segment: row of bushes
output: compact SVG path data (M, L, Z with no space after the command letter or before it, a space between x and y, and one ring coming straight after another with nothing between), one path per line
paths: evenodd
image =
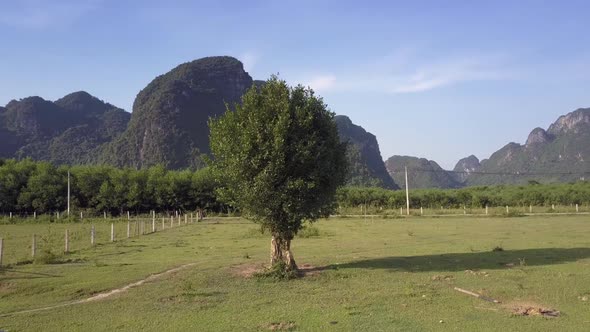
M109 166L54 166L47 162L38 162L27 159L21 161L11 160L0 160L0 213L45 213L65 210L67 206L68 171L71 179L71 208L97 214L107 213L117 215L131 211L135 214L155 211L191 211L202 209L214 212L228 212L231 208L217 199L216 190L217 185L207 168L196 171L169 171L160 166L137 170L129 168L122 169ZM412 190L410 194L411 205L429 208L445 208L502 206L590 204L590 183L582 181L577 183L543 184L533 182L528 185L512 186L501 185L497 186L470 187L459 189L430 189ZM395 191L378 188L354 187L343 187L337 193L338 204L342 207L352 207L361 205L388 208L397 208L405 206L405 192L401 190Z

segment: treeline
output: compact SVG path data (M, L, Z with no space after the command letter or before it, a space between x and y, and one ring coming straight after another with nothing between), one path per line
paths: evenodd
M573 183L564 183L542 184L532 181L527 185L505 185L470 187L458 189L418 189L409 191L410 205L414 207L435 208L461 208L465 206L471 208L479 208L501 206L542 206L580 204L590 205L590 182L584 181ZM355 206L366 205L387 208L398 208L406 206L406 194L404 190L393 191L379 188L346 187L339 190L338 195L338 201L341 206Z
M6 214L10 213L23 214L64 212L67 207L67 179L69 170L71 181L71 209L97 215L105 212L116 216L130 211L136 214L157 211L192 211L200 209L216 212L226 212L231 208L217 198L215 191L217 185L207 168L196 171L169 171L160 165L140 170L107 166L54 166L47 162L38 162L27 159L19 161L11 160L0 160L0 213ZM412 207L437 208L460 208L464 206L474 208L501 206L540 206L580 204L590 205L590 183L585 181L575 183L543 184L532 182L528 185L514 186L505 185L473 187L458 189L423 189L410 191L410 203ZM387 208L405 207L406 201L405 191L360 187L345 187L338 190L338 204L343 207L353 207L364 205Z
M39 162L28 159L18 161L12 160L0 160L0 211L5 214L12 212L19 214L59 212L67 210L67 193L68 171L70 172L71 201L70 206L74 211L78 210L96 214L108 213L112 215L119 215L130 211L134 213L147 213L152 210L161 211L193 211L200 208L212 211L224 211L228 208L220 203L215 196L215 184L207 169L196 171L169 171L160 165L140 170L128 168L121 169L109 166L63 166L57 167L47 162Z

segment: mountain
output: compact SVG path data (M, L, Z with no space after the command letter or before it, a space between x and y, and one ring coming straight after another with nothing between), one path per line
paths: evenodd
M348 181L349 185L362 186L375 186L392 189L400 189L389 175L386 169L381 155L376 137L372 134L368 132L360 126L353 124L351 120L346 116L338 114L335 118L341 141L345 141L349 142L347 155L350 167L350 175Z
M83 163L92 161L96 156L100 145L113 139L124 131L130 118L130 114L110 104L104 102L81 90L66 96L54 102L35 96L9 102L0 112L0 157L8 158L13 157L20 158L29 157L39 160L47 160L59 164Z
M479 159L475 155L471 155L458 161L456 165L453 170L454 173L452 173L454 180L460 183L464 183L468 177L470 173L477 172L480 170L481 166Z
M506 183L524 183L531 180L546 182L567 181L573 181L590 178L590 108L576 110L560 117L546 130L537 127L531 131L524 145L513 143L508 144L491 155L489 159L482 161L477 172L497 174L469 174L464 179L464 185L482 185ZM455 168L462 168L459 164ZM523 173L530 173L524 176Z
M244 69L242 63L233 57L220 56L216 57L208 57L182 64L163 75L157 77L142 90L138 94L133 105L132 118L126 131L116 140L104 147L100 161L119 166L132 166L138 168L160 164L172 169L198 167L202 163L201 156L209 152L209 137L208 119L223 114L226 110L226 103L230 106L240 101L241 96L253 85L253 80Z
M460 185L448 172L444 170L434 161L416 157L408 156L391 156L385 163L388 172L397 184L405 186L405 168L408 167L408 181L410 188L420 189L425 188L458 188Z

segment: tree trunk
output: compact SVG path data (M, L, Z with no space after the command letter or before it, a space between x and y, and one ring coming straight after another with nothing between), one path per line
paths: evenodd
M270 263L271 267L278 263L283 262L287 271L297 270L297 266L293 257L293 255L290 249L291 239L286 239L278 234L273 234L271 240L271 259Z

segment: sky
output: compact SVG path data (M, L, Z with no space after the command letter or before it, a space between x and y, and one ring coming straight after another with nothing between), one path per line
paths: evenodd
M344 115L376 136L384 159L394 155L410 155L436 160L444 169L452 169L459 159L473 154L482 160L509 142L524 143L530 131L536 127L546 128L561 115L590 105L590 1L347 1L272 1L28 0L0 0L0 105L32 95L54 100L74 91L84 90L101 99L129 111L138 92L154 78L182 63L206 56L230 55L240 59L252 78L265 80L275 73L292 85L301 84L312 87L334 113Z

